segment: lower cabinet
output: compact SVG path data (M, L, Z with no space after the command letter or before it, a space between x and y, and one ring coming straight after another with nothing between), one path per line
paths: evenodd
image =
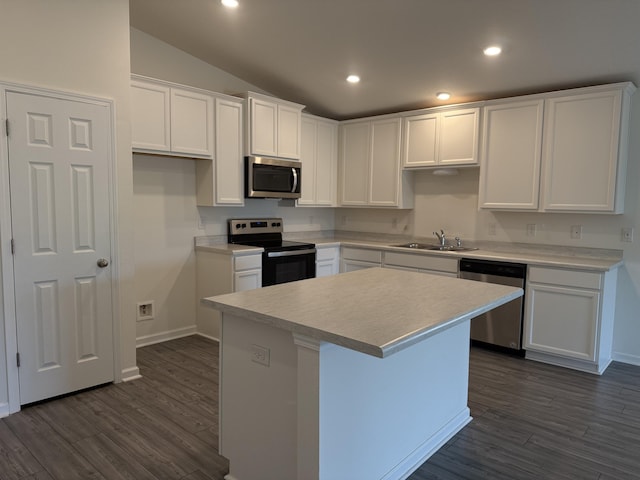
M369 268L382 266L382 252L378 250L354 248L352 247L342 247L342 258L340 268L340 272L349 272Z
M224 253L196 250L196 276L197 328L199 333L214 338L220 338L220 316L219 312L208 307L201 305L200 300L211 296L260 288L262 284L262 254L237 255Z
M458 276L458 258L449 258L441 256L434 256L409 254L392 252L385 252L384 259L384 267L405 270L427 273L445 276L454 277Z
M524 346L527 358L598 374L603 373L611 361L617 270L598 272L536 267L530 267L525 295Z
M322 277L331 276L339 273L339 266L340 248L336 246L328 246L316 245L317 252L316 255L316 277Z

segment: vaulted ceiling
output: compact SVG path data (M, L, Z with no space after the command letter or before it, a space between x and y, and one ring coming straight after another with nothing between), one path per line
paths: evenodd
M341 119L438 105L628 80L640 84L640 0L241 0L238 9L228 9L217 0L130 0L130 25L282 98L304 104L311 113ZM504 53L497 57L486 57L481 50L491 44L501 44ZM444 103L434 97L439 90L451 92L452 98ZM349 84L344 80L353 72L362 78L359 84Z

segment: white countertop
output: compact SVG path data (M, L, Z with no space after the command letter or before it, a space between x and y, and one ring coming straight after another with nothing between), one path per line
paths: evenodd
M328 342L381 358L397 352L462 321L476 316L522 295L522 289L499 285L391 269L373 268L328 277L305 280L202 299L203 303L213 308L319 340Z
M326 236L307 234L300 236L296 234L284 235L287 239L304 241L315 244L320 247L341 246L399 252L417 255L444 256L455 258L469 258L521 263L533 266L540 266L564 268L571 268L603 272L620 267L623 262L621 251L611 250L525 244L513 244L485 242L477 244L479 250L463 251L437 251L412 249L392 246L408 242L407 238L377 238L376 234L361 233L354 237L353 235L341 236L338 232L336 235ZM222 237L217 237L217 241L211 242L205 237L196 237L196 250L207 251L231 255L245 255L261 253L263 249L255 247L228 244L220 241ZM428 240L418 239L419 243L434 243Z

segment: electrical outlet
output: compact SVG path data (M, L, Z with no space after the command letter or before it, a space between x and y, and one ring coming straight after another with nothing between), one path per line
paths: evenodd
M137 303L137 315L136 320L138 321L149 320L154 318L154 301L146 301Z
M270 364L270 349L266 347L254 344L251 344L251 360L256 363L261 364L268 367Z
M497 235L496 234L496 224L494 223L490 223L488 226L488 235L493 236Z
M570 229L570 237L573 239L581 239L582 235L582 226L580 225L572 225Z
M527 224L526 229L526 235L531 237L535 237L536 235L537 229L537 225L535 224Z
M634 228L632 227L624 227L626 228L622 228L622 241L625 242L633 242L634 232Z
M397 218L393 218L392 221L392 228L395 229L397 228L398 221L397 223Z

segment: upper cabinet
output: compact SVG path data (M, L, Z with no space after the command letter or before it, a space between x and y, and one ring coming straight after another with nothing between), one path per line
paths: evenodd
M210 162L204 160L196 162L196 186L197 206L244 206L244 200L243 130L243 100L231 97L225 98L215 98L215 149L214 160Z
M134 76L132 81L131 88L132 149L137 152L204 158L213 158L214 129L213 97L197 89L184 88L142 77Z
M340 126L340 150L339 154L340 170L340 205L345 206L360 206L413 208L413 194L409 178L402 174L400 158L401 142L401 119L394 116L344 122Z
M480 172L480 186L479 193L481 206L485 208L498 209L538 210L541 149L542 143L543 100L529 100L531 101L509 102L485 106L483 121L482 164Z
M243 155L243 99L134 75L132 79L132 147L134 152L179 156L199 159L196 163L196 188L197 204L201 206L244 206Z
M301 140L301 113L304 106L265 95L252 92L247 92L247 141L246 150L249 155L276 157L300 160Z
M629 89L617 88L576 95L569 95L546 100L545 109L542 160L542 211L574 211L622 213L627 159L628 127L630 96Z
M630 82L549 93L493 103L484 107L483 136L480 181L480 207L491 209L597 213L622 213L627 159L630 99L635 88Z
M303 114L301 128L301 157L302 169L301 198L297 200L297 206L309 206L332 207L337 205L337 184L338 122L306 114Z
M414 168L458 166L478 166L478 156L480 108L465 108L461 109L434 111L428 111L423 114L403 117L404 140L403 151L403 168Z

